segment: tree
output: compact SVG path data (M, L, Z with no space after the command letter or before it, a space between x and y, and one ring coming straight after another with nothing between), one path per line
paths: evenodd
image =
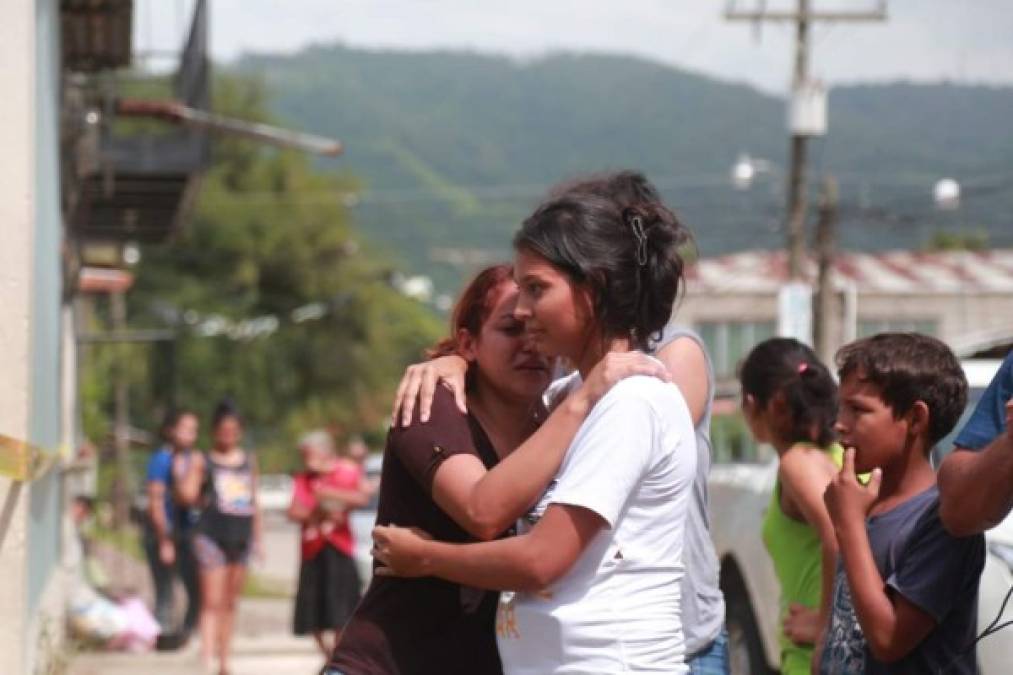
M130 391L133 423L152 429L169 403L193 408L206 420L216 401L227 395L236 400L246 419L249 445L260 448L265 470L291 469L298 459L291 451L295 435L311 427L332 426L377 438L382 434L393 389L405 365L420 358L422 349L441 333L440 322L430 309L398 293L388 282L394 270L382 255L361 244L340 197L355 188L354 177L319 171L303 155L261 147L244 140L218 138L215 143L212 166L204 178L191 220L173 243L145 249L130 298L130 327L173 327L179 331L174 349L132 350L128 358L144 362ZM268 122L262 88L253 80L228 77L216 81L215 108L223 114ZM91 380L105 374L88 369L84 389L104 398L99 406L109 411L108 390ZM175 353L168 367L166 355Z

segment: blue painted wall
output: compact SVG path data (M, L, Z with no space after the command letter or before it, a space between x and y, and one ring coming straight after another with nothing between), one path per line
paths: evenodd
M59 137L60 75L59 0L36 0L36 153L33 300L31 331L32 349L31 365L32 383L29 429L31 442L55 452L61 438L61 254L62 224L60 198ZM30 484L28 538L28 611L33 613L59 559L62 503L59 471L51 470L48 474Z

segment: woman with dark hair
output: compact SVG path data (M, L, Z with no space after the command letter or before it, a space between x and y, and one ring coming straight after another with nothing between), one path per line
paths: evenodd
M710 532L708 501L708 481L712 459L710 433L715 381L713 368L701 337L688 328L671 321L651 344L652 354L666 366L672 380L683 394L695 425L697 449L697 468L687 517L684 553L685 574L681 583L681 609L688 665L691 675L727 675L729 671L724 597L719 585L719 563ZM410 425L415 399L419 399L420 419L426 420L432 394L438 380L457 394L463 390L466 365L457 357L449 356L409 367L398 390L392 418ZM611 199L624 208L643 203L660 203L662 199L654 186L632 171L579 178L559 184L550 192L551 196L560 197L569 193L588 193ZM466 410L463 398L457 397L462 411Z
M686 672L683 634L680 622L680 587L686 516L697 460L694 426L684 398L675 386L647 377L631 377L616 384L597 403L580 428L554 480L519 525L520 535L496 541L459 545L429 540L403 527L377 527L374 536L376 557L386 565L378 573L405 576L434 576L479 587L504 590L497 615L498 646L506 673ZM515 237L515 274L520 290L514 317L522 319L542 354L569 359L584 382L606 353L647 350L669 320L682 278L683 264L678 252L686 234L673 213L658 200L628 205L601 195L569 192L545 202L526 220ZM630 180L650 186L640 174L628 174ZM565 382L549 393L569 388Z
M485 268L464 290L453 312L450 337L435 347L433 355L457 353L470 363L467 389L468 415L459 412L448 389L437 390L429 423L391 429L386 442L376 522L423 529L438 541L458 543L500 537L536 501L558 469L566 449L592 406L615 378L628 373L656 373L663 369L646 359L618 356L603 364L547 418L540 398L549 381L549 365L525 337L524 322L515 316L519 292L508 264ZM502 671L495 641L496 595L467 585L433 578L405 579L374 576L331 658L328 672L352 675L397 674L495 675Z
M242 421L236 408L231 402L225 401L216 406L212 420L213 447L206 457L199 455L187 465L174 462L177 498L181 503L199 506L202 510L193 535L193 547L198 566L201 592L200 632L202 657L206 671L211 671L216 657L218 661L217 673L229 673L228 663L237 602L242 589L251 552L261 555L261 525L256 493L257 469L254 456L239 445L242 439Z
M175 501L173 470L174 461L185 465L201 454L193 448L197 438L199 421L196 414L186 409L174 409L167 413L160 430L163 443L151 456L146 471L147 515L144 537L144 546L153 581L155 596L155 615L161 627L164 645L184 640L196 626L199 607L199 590L196 566L192 549L191 532L196 519L192 510L181 506ZM172 624L174 580L178 573L188 597L182 625L178 628ZM170 634L177 640L169 640Z
M778 455L778 472L772 498L763 520L762 535L781 587L781 672L786 675L806 675L810 672L815 644L821 644L821 633L829 618L829 605L836 564L837 538L822 495L839 469L844 451L835 441L834 426L837 414L837 386L830 373L811 348L791 338L773 338L756 345L740 367L742 411L756 441L772 444Z

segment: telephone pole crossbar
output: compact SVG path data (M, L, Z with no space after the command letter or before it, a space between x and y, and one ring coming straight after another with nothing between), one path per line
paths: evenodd
M765 22L793 22L796 26L796 37L792 96L800 93L809 83L809 37L811 24L816 21L853 22L883 21L887 18L886 0L880 0L877 10L862 12L818 12L811 9L811 0L797 0L797 11L769 11L761 4L760 9L749 11L735 9L733 1L726 9L725 18L730 21L749 21L759 24ZM786 232L788 255L788 275L791 281L801 280L805 250L805 217L807 206L806 188L807 184L807 143L809 134L792 128L789 156L790 169L787 187Z

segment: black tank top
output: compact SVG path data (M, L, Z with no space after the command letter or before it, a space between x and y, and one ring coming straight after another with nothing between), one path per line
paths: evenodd
M254 513L253 488L254 478L250 454L246 452L243 461L234 467L215 462L209 454L206 463L207 473L204 486L205 506L198 524L199 530L221 544L233 546L246 546L252 535L252 521Z

